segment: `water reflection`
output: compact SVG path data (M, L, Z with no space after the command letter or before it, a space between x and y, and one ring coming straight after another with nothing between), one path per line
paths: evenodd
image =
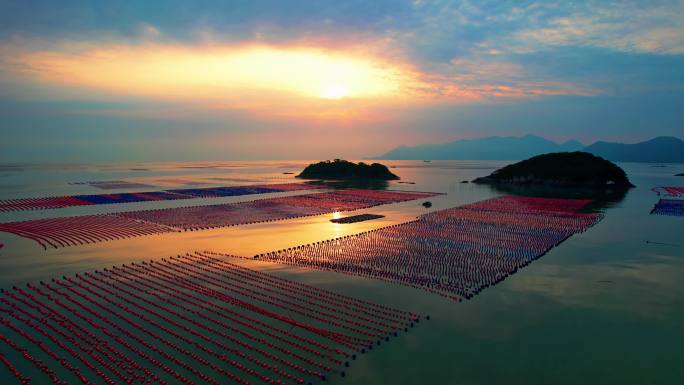
M520 195L538 197L563 198L582 199L588 199L594 201L586 208L590 210L598 210L613 207L621 202L627 195L631 189L601 188L603 189L576 187L559 187L540 185L525 185L500 184L496 185L485 185L494 192L501 194L505 194Z

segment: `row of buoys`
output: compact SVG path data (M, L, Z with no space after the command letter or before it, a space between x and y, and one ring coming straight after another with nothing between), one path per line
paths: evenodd
M397 325L405 322L406 319L415 319L418 315L400 313L395 309L380 307L370 307L362 302L339 297L332 293L327 293L319 289L298 284L291 281L271 279L269 275L260 276L253 271L221 260L216 258L208 257L206 253L197 253L197 255L189 254L172 258L193 262L196 266L214 274L231 279L237 278L247 281L258 289L271 291L275 290L291 298L312 304L318 302L321 307L328 309L334 309L347 315L347 311L355 312Z
M108 384L113 385L116 383L103 372L96 364L98 364L116 374L116 376L127 382L130 378L121 371L111 365L108 360L99 355L93 354L93 350L81 343L82 337L77 340L72 333L66 333L49 323L43 322L44 318L40 318L25 310L16 304L3 299L3 302L13 308L17 312L10 312L9 315L18 321L22 322L42 335L46 337L66 351L73 357L82 363L89 369L95 372ZM88 360L82 355L62 342L67 341L89 356L95 363ZM83 382L89 382L79 370L79 377L81 377ZM25 318L16 313L21 313L30 318ZM40 327L44 324L49 331ZM60 339L56 339L55 334L60 336ZM41 311L41 315L45 315L45 312Z
M106 190L115 189L136 188L151 187L145 184L135 182L131 182L122 180L104 180L102 181L93 181L71 182L67 183L70 185L86 185Z
M173 358L145 341L131 334L117 323L112 322L109 318L103 317L96 311L63 291L61 291L41 281L41 285L52 293L46 293L34 285L27 285L31 290L42 297L44 297L67 311L70 316L84 320L93 328L95 332L100 331L110 338L136 354L159 368L176 379L186 384L190 385L195 383L174 370L169 366L164 364L150 355L142 351L116 333L111 331L112 329L120 332L145 346L153 351L173 360ZM50 306L45 303L40 301L37 297L25 292L21 289L15 287L14 290L24 296L29 298L38 305L39 308L47 308L59 316ZM99 324L94 320L99 320L105 322L109 327ZM59 298L65 299L68 302L76 306L77 308L72 307ZM60 319L70 321L69 316L60 316ZM83 311L95 317L89 318L83 314ZM134 360L132 366L136 367L137 363ZM158 382L165 383L161 378ZM145 373L150 373L148 368ZM151 378L157 377L152 374Z
M217 271L194 264L189 264L177 258L169 258L157 263L168 269L179 273L188 275L191 279L199 280L208 284L231 291L241 295L257 294L278 302L280 306L287 310L288 306L296 309L310 311L323 317L344 321L359 326L365 327L385 334L402 327L404 324L390 324L364 315L352 313L336 307L329 306L323 301L316 301L291 294L286 291L281 291L275 288L254 283L244 279L239 275L227 275ZM366 325L367 323L374 326Z
M583 231L601 219L601 214L575 212L587 205L588 201L538 198L512 197L506 196L459 207L426 214L416 221L364 232L359 234L258 255L258 259L339 272L395 282L457 298L471 298L485 288L500 282L573 234ZM520 208L514 203L520 201Z
M104 214L95 215L42 219L18 222L0 223L0 230L33 240L45 248L50 247L55 248L73 246L140 236L150 235L174 231L170 228L152 223L135 220L116 215Z
M338 190L333 192L323 193L314 193L288 197L269 198L245 202L213 205L125 212L118 214L126 217L164 225L185 230L200 230L251 223L257 223L325 214L340 211L349 211L377 206L383 204L393 203L436 195L429 193L366 190L365 190Z
M1 351L0 353L0 361L9 371L20 383L22 385L29 385L31 382L31 378L25 375L10 362Z
M435 195L431 193L415 193L391 191L357 190L339 190L331 193L316 193L290 197L272 198L238 203L126 212L115 214L107 214L34 220L18 222L0 223L0 230L31 239L35 241L45 248L58 248L181 230L199 230L253 223L273 221L372 207L377 205ZM128 195L143 195L152 193L132 193ZM259 188L243 187L252 191ZM308 185L301 184L303 190ZM290 190L297 186L288 186ZM323 194L328 198L320 198Z
M203 295L196 295L179 289L174 285L170 285L153 280L146 276L138 275L137 273L115 267L106 272L114 275L123 279L129 279L134 278L137 284L152 290L161 292L175 299L201 309L198 313L203 315L212 314L232 321L239 325L269 336L270 337L307 351L314 352L314 350L306 350L306 345L311 345L323 350L346 357L349 354L337 348L329 347L305 336L301 336L281 328L275 327L247 314L244 312L235 311L225 306L209 301L207 297Z
M653 191L659 196L663 195L673 197L679 197L684 196L684 187L672 186L662 186L658 187L655 187L650 190Z
M0 212L12 211L52 209L76 206L139 202L150 201L221 197L292 191L322 188L324 187L302 183L287 183L283 184L240 186L213 187L190 189L182 189L110 194L90 194L67 196L31 198L0 200ZM118 187L124 187L124 185L110 185ZM129 187L140 187L137 185Z
M139 322L127 315L121 314L114 311L102 303L96 300L89 295L82 293L71 285L66 284L60 280L56 280L55 283L61 290L69 292L77 302L84 301L82 307L117 329L144 346L150 349L183 368L204 381L209 383L218 384L218 382L211 380L211 376L191 365L185 360L178 359L175 355L157 346L164 345L179 353L192 358L201 363L206 362L196 357L186 348L177 344L154 331L154 329L146 327ZM213 369L229 377L234 377L235 375L218 368L208 365ZM154 341L154 345L144 339L139 335L148 335ZM48 284L45 286L57 293L59 291ZM128 327L123 327L121 321ZM136 330L132 333L129 328Z
M181 303L171 301L154 292L149 291L135 286L115 278L109 277L112 281L99 278L94 275L86 273L87 280L79 276L85 283L94 284L88 280L88 278L98 283L112 287L115 291L113 295L119 297L118 291L133 298L153 307L175 316L200 328L208 331L249 349L254 350L265 356L276 360L307 374L318 374L301 367L252 345L211 326L207 323L200 322L173 309L175 307L208 321L234 333L244 336L253 341L258 342L286 354L291 355L305 362L318 367L323 370L329 371L331 368L316 361L305 357L291 350L275 345L267 340L250 333L237 328L219 319L204 314L196 310L191 309ZM164 306L124 288L121 286L125 286L142 294L154 296L156 300L158 300L173 306ZM124 298L125 301L139 307L139 305L134 302ZM104 275L101 271L98 275Z
M398 335L399 330L407 331L421 320L416 314L396 309L280 278L223 261L219 256L204 252L130 264L60 279L0 292L0 343L13 349L0 355L0 361L22 385L37 381L45 374L53 384L80 383L168 384L168 377L175 383L248 383L248 377L269 384L311 384L328 378L331 372L344 377L351 360ZM13 360L22 359L42 371L35 380L24 375ZM20 346L25 342L32 344L29 350Z
M0 341L1 341L23 356L26 360L46 375L47 375L53 385L67 385L68 383L58 378L54 369L51 369L43 360L37 359L28 353L28 349L20 346L3 334L0 334ZM55 358L57 355L47 349L50 349L44 344L42 344L23 331L18 329L2 317L0 315L0 324L16 331L23 337L37 345L50 357ZM22 384L31 384L31 378L15 371L15 377L19 378Z
M82 327L69 318L62 315L57 310L42 302L34 296L26 293L20 289L15 289L18 293L31 299L35 304L27 302L25 298L16 296L13 292L7 292L8 296L20 302L30 308L39 312L44 317L55 320L72 334L80 338L87 343L92 343L91 341L95 340L95 350L102 352L101 348L108 350L120 359L113 358L112 362L116 362L118 366L130 373L133 373L125 366L129 365L136 370L142 370L147 377L158 380L158 377L146 369L138 365L136 361L123 354L115 348L105 339L101 339L94 335L86 328ZM79 312L71 312L78 318L84 321L90 325L99 328L88 318ZM29 286L30 289L40 295L45 296L47 295L35 286ZM57 304L61 307L71 311L65 303L56 300ZM115 341L125 345L127 344L117 336L113 336ZM88 338L82 338L78 331L83 332ZM112 338L112 334L107 334L106 329L103 329L108 336Z
M539 212L545 215L549 215L555 212L569 214L577 212L589 204L592 200L584 199L553 198L527 197L523 196L503 196L489 199L467 205L469 208L474 209L489 210L507 212L521 212L528 213Z
M659 215L680 216L684 216L684 200L670 199L659 199L659 200L654 207L651 212L651 214Z
M368 204L373 206L381 204L393 203L426 198L435 196L441 194L428 192L411 192L391 190L377 190L355 189L345 189L331 192L318 194L310 196L310 198L326 200L330 200L351 202L363 204Z
M0 212L31 210L53 209L76 206L89 205L93 204L73 197L66 196L64 197L54 197L32 198L0 200Z
M117 313L110 307L101 306L106 311L126 321L138 329L198 362L240 383L242 381L239 377L212 364L200 354L194 353L162 337L159 333L150 329L157 329L192 347L196 348L209 355L232 366L236 369L258 378L266 382L271 382L269 377L212 350L204 344L212 343L218 346L223 350L263 367L269 368L269 365L251 356L246 355L238 349L230 347L172 319L152 309L134 304L130 301L126 301L124 297L110 290L95 286L98 290L92 288L74 279L64 278L67 282L96 297L107 304L124 312L126 316ZM113 300L113 298L120 299L153 316L167 323L180 330L180 333L164 325L143 313L119 302ZM295 379L289 373L280 371L277 367L273 367L276 373L290 379ZM137 321L131 322L126 317L135 320L141 320L155 328L147 328ZM187 337L185 333L201 338L202 342L195 341ZM108 295L100 294L99 291L104 291ZM301 379L298 383L304 383ZM211 378L205 374L206 378Z
M99 338L87 329L60 313L50 306L41 302L34 296L29 296L32 302L28 302L24 297L20 297L12 292L7 292L7 296L33 310L39 312L42 318L53 320L68 332L68 335L48 323L43 323L73 343L72 335L82 342L86 347L78 346L87 353L97 362L116 373L118 377L123 378L122 372L110 367L110 362L115 364L133 378L137 380L145 380L150 379L163 383L159 378L148 369L141 367L137 362L121 352L105 339ZM23 308L5 298L0 298L3 303L29 316L34 317ZM82 314L76 313L77 317L83 320L92 326L93 322ZM36 292L42 294L39 289L31 286L29 287ZM17 292L24 294L21 290Z
M154 278L167 282L173 283L186 289L192 290L211 297L225 303L242 307L248 310L255 311L263 315L272 316L280 320L285 320L291 324L299 326L293 318L280 316L276 313L247 301L214 289L210 286L205 284L198 284L181 274L170 273L160 268L158 263L150 265L143 262L142 264L131 263L128 267L144 274L151 274ZM315 331L319 334L350 345L359 341L366 341L371 338L377 336L376 332L362 329L351 324L315 315L313 311L307 312L284 305L270 298L266 298L230 288L222 285L220 289L225 289L243 297L285 310L289 313L293 313L330 325L363 335L363 337L352 336L340 333L331 333L327 330L308 325L307 330Z

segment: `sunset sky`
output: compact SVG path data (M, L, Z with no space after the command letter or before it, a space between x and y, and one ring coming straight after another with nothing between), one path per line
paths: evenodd
M0 1L0 161L128 161L355 158L378 155L400 144L434 143L482 136L535 134L559 141L575 138L587 144L597 140L633 142L661 135L684 137L684 1L403 1L399 0L347 1L252 0L248 1Z

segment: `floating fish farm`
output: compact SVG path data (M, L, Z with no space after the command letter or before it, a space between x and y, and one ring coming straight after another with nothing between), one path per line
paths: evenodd
M4 383L37 384L241 384L257 383L274 384L315 384L333 377L343 377L366 352L383 347L421 321L419 315L324 290L246 268L203 253L196 253L169 258L122 265L2 290L0 294L0 378Z
M572 199L557 199L504 196L424 215L414 221L357 234L262 254L254 257L262 260L332 271L388 281L422 289L457 300L468 299L487 287L494 285L541 256L575 233L583 232L601 219L601 214L580 212L591 201Z

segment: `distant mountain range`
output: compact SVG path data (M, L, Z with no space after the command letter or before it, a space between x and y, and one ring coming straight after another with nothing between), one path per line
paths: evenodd
M657 137L647 141L631 144L615 143L599 141L583 149L584 151L589 152L609 160L629 162L647 162L670 163L684 163L684 141L674 137Z
M684 141L674 137L659 137L643 142L633 144L613 143L599 141L586 147L575 139L560 144L535 135L528 135L520 137L500 137L496 136L473 139L467 139L441 144L432 144L413 146L400 146L380 156L370 159L411 160L515 160L524 159L544 153L574 151L586 151L612 161L673 163L684 162Z

